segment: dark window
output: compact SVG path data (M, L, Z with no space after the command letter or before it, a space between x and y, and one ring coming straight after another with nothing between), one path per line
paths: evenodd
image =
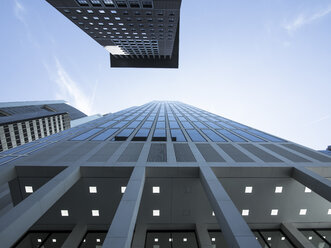
M143 4L143 8L153 8L152 2L148 1L144 1Z
M142 128L151 128L153 123L152 121L145 121L145 122L142 126Z
M118 7L121 8L127 8L127 5L125 1L118 1L116 2Z
M139 2L130 2L130 7L133 8L139 8L140 7Z
M88 6L88 4L87 0L77 0L78 4L82 6Z

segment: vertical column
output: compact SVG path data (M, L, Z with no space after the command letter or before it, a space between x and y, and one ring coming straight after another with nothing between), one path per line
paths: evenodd
M71 248L78 247L84 236L87 230L87 228L86 224L84 224L80 223L82 224L77 224L72 231L65 241L61 248Z
M135 230L132 243L132 248L145 248L145 237L146 239L147 226L144 224L137 224L135 228Z
M41 137L42 139L45 135L44 134L44 128L42 119L39 119L39 124L41 132Z
M22 127L22 123L17 123L18 130L20 142L21 142L21 145L25 144L24 136Z
M145 179L145 167L135 167L132 173L124 194L118 207L104 242L103 244L103 248L128 248L130 247L134 229L138 212L143 190Z
M301 248L314 248L315 246L307 239L306 238L292 223L282 223L281 225L281 229L284 233L296 247Z
M17 177L16 172L16 170L14 166L6 165L8 166L1 166L0 173L0 185L7 183Z
M17 145L15 136L15 132L13 126L13 124L9 124L8 126L11 140L12 146L12 147L16 147Z
M304 167L294 167L292 173L292 178L293 178L304 185L309 188L322 197L326 199L331 202L331 181L306 168Z
M31 142L32 141L32 137L31 132L29 121L27 121L25 122L27 134L28 142Z
M229 247L252 248L262 248L258 242L245 221L221 184L218 179L213 172L210 167L205 166L200 168L200 174L201 182L203 186L215 213L218 223L220 226Z
M37 127L36 120L32 120L34 133L35 134L35 138L36 140L39 139L38 131Z
M16 206L0 218L0 233L1 247L9 247L15 243L42 215L74 185L80 179L80 167L74 166L65 169L31 195Z
M4 130L4 126L0 126L0 140L2 147L3 151L7 150L8 149L7 145L6 136Z
M205 225L198 223L200 224L196 224L196 231L198 238L199 244L201 248L212 248L212 245L208 231Z

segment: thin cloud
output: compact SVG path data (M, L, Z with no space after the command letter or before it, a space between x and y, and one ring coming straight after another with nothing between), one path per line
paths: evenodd
M302 13L295 19L291 22L286 24L284 27L288 32L292 32L304 26L324 17L331 13L331 5L327 7L327 8L320 11L314 13L310 15L306 15Z
M325 115L327 116L324 116L320 118L308 123L307 126L313 125L326 120L330 118L330 115Z
M15 0L14 3L14 13L17 19L19 19L22 23L26 24L25 20L24 15L26 11L25 7L17 0Z
M82 91L78 84L73 80L64 68L57 58L55 58L56 64L56 74L55 81L58 87L58 91L54 94L56 98L66 100L72 105L88 115L92 115L92 107L94 99L95 93L95 88L90 98L86 93Z

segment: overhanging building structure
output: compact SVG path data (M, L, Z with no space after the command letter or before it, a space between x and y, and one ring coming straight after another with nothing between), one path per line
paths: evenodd
M34 101L12 102L0 102L0 152L36 140L70 128L71 121L80 119L87 116L85 114L61 100L57 100L53 101Z
M53 6L81 29L88 35L101 45L110 53L111 67L140 67L163 68L178 68L179 32L179 25L181 0L46 0Z
M127 109L10 150L0 153L0 180L2 187L0 230L1 247L117 247L151 248L272 247L329 247L331 236L331 157L327 155L180 102L152 102L147 104ZM10 193L11 207L4 207L4 195Z

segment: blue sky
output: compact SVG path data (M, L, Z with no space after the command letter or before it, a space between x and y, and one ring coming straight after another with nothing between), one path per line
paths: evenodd
M52 7L45 0L1 0L0 26L2 31L0 38L0 101L14 101L64 99L74 106L89 114L114 112L135 105L140 105L153 100L178 100L315 149L324 149L331 144L331 0L211 0L207 1L183 0L181 11L180 44L180 66L179 70L169 69L110 69L108 52Z

